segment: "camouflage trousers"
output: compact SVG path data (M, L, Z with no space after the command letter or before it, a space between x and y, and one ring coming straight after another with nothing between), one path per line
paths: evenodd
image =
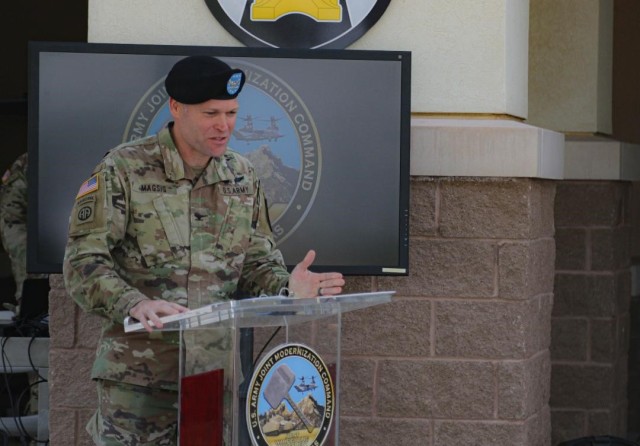
M87 425L87 430L97 446L176 446L177 439L178 392L146 387L105 380L97 380L98 398L98 407L95 413Z

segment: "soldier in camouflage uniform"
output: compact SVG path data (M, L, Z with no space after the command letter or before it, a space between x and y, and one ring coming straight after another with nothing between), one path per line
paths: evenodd
M27 213L27 152L17 158L2 177L2 191L0 197L0 233L3 246L11 261L12 272L16 286L15 298L18 303L22 295L23 284L27 277L26 268L26 249L27 229L26 225Z
M17 303L20 303L24 286L24 282L28 279L48 279L48 274L39 274L27 273L27 202L28 196L27 183L28 154L24 153L17 158L2 176L2 185L0 191L0 235L3 247L8 254L11 261L12 274L14 278L16 286L15 298Z
M178 364L178 348L176 334L152 330L150 323L161 328L160 317L232 298L237 291L256 296L265 293L274 296L285 286L298 297L338 294L345 283L340 273L314 273L308 270L316 254L311 250L289 275L279 250L275 249L263 191L254 169L247 159L226 148L235 124L238 108L237 96L245 81L244 73L214 58L194 55L181 60L172 68L165 81L173 123L154 136L121 145L108 153L80 189L70 218L69 237L64 259L64 277L68 292L83 309L106 318L91 376L98 381L99 408L87 427L97 445L173 445L176 441ZM124 334L122 323L126 315L139 319L148 332Z
M12 274L16 285L15 298L17 306L6 302L5 307L13 310L19 317L20 307L24 284L27 279L47 279L47 274L27 274L27 261L26 257L27 245L27 175L28 157L27 153L23 153L13 162L11 166L2 176L2 184L0 192L0 235L3 247L8 254L11 261ZM32 414L37 413L38 405L38 388L36 384L40 379L38 372L29 372L28 376L30 387L30 398L27 413Z

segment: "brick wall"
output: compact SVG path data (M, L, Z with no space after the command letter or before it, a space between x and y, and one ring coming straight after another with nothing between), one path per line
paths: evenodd
M96 394L95 385L89 378L100 330L100 320L96 317L87 315L67 296L61 275L53 275L49 277L51 282L50 303L50 331L51 339L49 361L50 365L49 376L50 408L49 418L50 446L89 446L94 445L84 428L96 405Z
M628 396L629 400L628 417L628 430L632 439L640 439L640 223L640 182L635 182L630 185L629 204L632 225L631 232L631 243L630 254L632 261L632 292L630 310L629 372Z
M395 445L428 446L474 445L545 446L550 445L550 336L555 252L553 210L555 183L541 180L427 178L412 178L411 212L410 275L406 277L351 277L347 291L397 290L397 296L391 304L346 314L343 326L343 363L341 387L341 444L351 446ZM95 319L85 316L65 295L59 275L52 278L50 378L51 394L51 446L90 445L83 427L95 404L95 390L88 378L99 328Z
M555 210L557 255L556 262L555 300L552 321L552 364L551 401L553 428L553 442L589 435L609 435L626 436L627 389L627 365L629 332L630 262L629 248L630 227L628 211L629 182L594 182L564 181L558 184Z
M399 297L391 304L347 315L344 327L341 438L345 445L465 445L548 445L550 440L548 399L550 366L549 343L554 258L553 217L554 185L549 182L526 180L503 180L414 178L412 184L410 274L407 278L363 278L357 283L361 289L395 289Z
M640 258L634 258L632 269L634 278L631 283L634 283L630 308L630 325L628 381L628 390L627 394L629 399L628 416L628 431L633 439L640 439L640 293L638 281L640 273Z

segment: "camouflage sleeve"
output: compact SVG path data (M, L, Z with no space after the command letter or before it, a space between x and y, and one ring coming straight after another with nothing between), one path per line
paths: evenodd
M22 283L26 278L27 208L27 180L26 175L27 161L26 153L18 158L3 177L2 193L0 197L0 231L3 247L10 257L12 270L18 289L17 297L21 294Z
M256 204L252 223L254 231L246 255L240 287L254 297L264 293L275 296L287 284L289 277L281 252L275 247L264 193L258 181L256 181Z
M127 192L124 186L125 182L118 174L112 162L108 158L96 170L94 175L81 186L70 217L69 226L69 235L63 265L65 285L70 296L85 310L121 323L135 304L147 298L140 291L126 283L116 270L112 253L124 236L126 229L128 210Z

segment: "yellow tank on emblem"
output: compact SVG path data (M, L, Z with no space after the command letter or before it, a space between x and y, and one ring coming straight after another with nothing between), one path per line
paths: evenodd
M310 16L318 21L339 22L342 20L342 8L339 4L339 0L255 0L251 7L251 20L256 21L274 21L285 15L298 13Z

